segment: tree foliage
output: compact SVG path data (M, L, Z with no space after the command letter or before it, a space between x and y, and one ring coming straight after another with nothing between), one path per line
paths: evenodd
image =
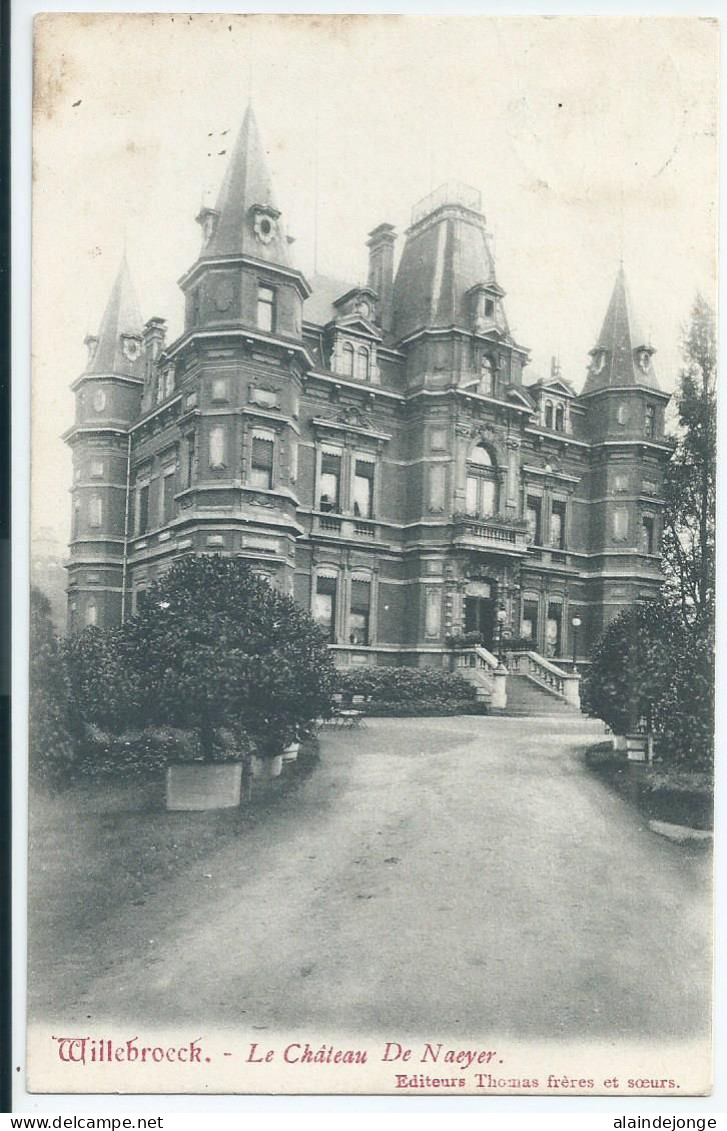
M50 601L41 590L33 586L30 595L29 746L30 753L29 764L31 777L36 783L48 785L57 784L66 778L74 762L76 753L71 717L69 711L69 685L61 647L53 627Z
M666 472L663 547L663 564L668 598L677 604L686 623L711 621L714 610L715 586L715 497L716 475L716 387L717 355L714 311L701 296L697 296L692 311L691 320L684 334L682 347L684 362L675 399L679 426L676 450Z
M218 731L222 726L250 734L262 753L273 754L310 718L329 712L334 679L333 665L322 634L308 615L295 602L255 575L243 560L209 555L182 559L148 589L143 610L118 628L102 631L89 629L69 643L68 653L73 687L83 718L117 733L132 726L166 725L198 729L204 754L213 758L219 751Z
M582 690L585 705L617 734L629 734L645 727L653 734L660 755L666 762L681 763L697 768L707 768L712 765L714 714L713 645L711 627L705 622L686 625L678 608L661 600L629 607L611 622L596 645Z

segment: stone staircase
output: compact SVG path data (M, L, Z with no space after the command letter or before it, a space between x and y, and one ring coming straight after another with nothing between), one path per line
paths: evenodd
M506 716L525 717L577 717L581 712L575 707L567 703L561 696L536 682L526 675L510 673L507 680L507 707L498 713Z

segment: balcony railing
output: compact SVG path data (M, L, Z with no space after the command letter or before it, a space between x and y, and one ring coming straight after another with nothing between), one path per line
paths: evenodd
M472 541L490 545L516 549L525 550L527 543L527 530L525 526L512 523L460 514L452 516L456 541Z

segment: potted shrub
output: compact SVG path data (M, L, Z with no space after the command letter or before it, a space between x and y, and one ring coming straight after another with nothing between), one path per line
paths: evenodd
M206 808L238 802L243 760L258 758L266 764L257 770L270 778L280 773L284 745L296 741L296 730L314 714L329 715L334 679L333 662L322 634L308 614L289 598L255 575L243 559L206 555L181 559L149 587L143 609L119 627L108 630L88 629L69 644L71 680L81 717L119 733L131 725L169 725L198 731L199 759L170 775L188 796L197 782L199 806ZM188 806L173 785L170 796L173 807ZM235 746L221 738L226 730L235 736Z

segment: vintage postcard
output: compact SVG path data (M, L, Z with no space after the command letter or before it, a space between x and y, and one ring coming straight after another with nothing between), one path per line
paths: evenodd
M33 1093L307 1093L683 1097L711 1092L712 852L716 232L719 26L713 19L74 13L37 16L34 37L32 546L27 1089Z

